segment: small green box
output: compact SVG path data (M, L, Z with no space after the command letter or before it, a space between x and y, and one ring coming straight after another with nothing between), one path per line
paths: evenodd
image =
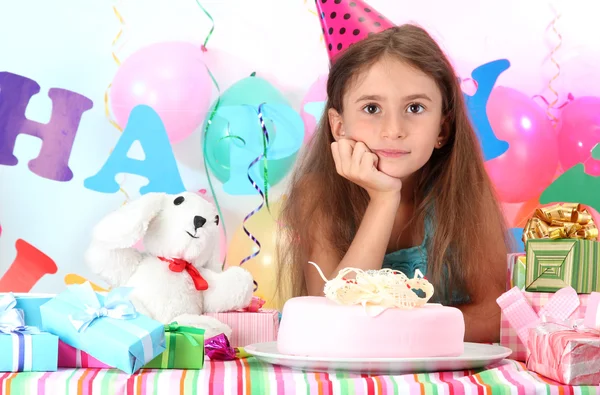
M171 369L180 369L199 370L203 368L204 362L204 330L197 328L177 325L176 322L165 326L165 340L166 350L161 354L144 366L144 368Z
M555 292L562 288L572 286L579 294L588 294L594 292L600 292L600 244L596 241L580 239L531 239L527 243L525 291L534 292Z
M512 287L516 286L521 290L525 290L526 278L526 256L519 256L514 264L512 275Z

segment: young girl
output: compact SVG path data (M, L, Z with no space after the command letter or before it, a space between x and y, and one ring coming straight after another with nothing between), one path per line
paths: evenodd
M465 341L493 342L499 339L500 312L495 300L505 289L506 257L509 240L501 211L485 169L477 137L469 121L458 79L450 63L433 39L421 28L408 24L375 34L351 46L337 57L330 70L327 87L328 101L317 133L298 166L280 219L287 231L279 244L279 285L291 279L291 296L322 295L324 283L310 261L317 263L328 278L334 278L342 268L352 267L364 270L389 268L401 271L412 278L416 269L422 270L435 287L434 301L458 307L464 313L466 328Z

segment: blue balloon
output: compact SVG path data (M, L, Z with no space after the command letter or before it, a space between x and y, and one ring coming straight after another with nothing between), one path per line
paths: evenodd
M222 180L225 192L232 195L254 195L258 193L248 178L248 174L263 192L265 191L264 167L262 159L249 169L250 165L263 153L266 142L258 117L258 107L251 105L219 106L211 130L206 139L207 161L218 178ZM268 134L267 155L267 173L270 186L274 185L284 177L295 161L296 155L302 145L304 136L304 126L300 115L286 104L278 103L262 104L262 114Z

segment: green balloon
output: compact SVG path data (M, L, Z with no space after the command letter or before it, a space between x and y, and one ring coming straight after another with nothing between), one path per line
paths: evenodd
M204 142L207 162L210 169L216 177L223 183L227 182L230 177L230 148L233 143L243 148L244 143L238 138L227 136L236 134L235 130L228 130L229 121L219 115L219 111L225 107L231 107L249 105L258 108L262 103L290 105L280 91L263 78L257 77L254 74L237 82L222 93L220 97L211 107L208 114L210 115L214 109L218 105L216 112L207 130L205 124L203 128L206 132ZM297 153L284 158L267 160L269 186L275 185L285 177L296 160ZM276 137L276 131L273 122L265 118L265 125L269 134L270 142ZM262 161L255 165L259 170L260 174L264 174L264 165ZM257 116L256 121L256 133L263 133L259 124ZM264 185L255 180L264 192Z

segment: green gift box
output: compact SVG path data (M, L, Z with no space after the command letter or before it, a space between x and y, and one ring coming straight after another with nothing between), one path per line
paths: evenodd
M525 290L526 278L526 256L519 256L515 261L512 273L512 287L516 286L521 290Z
M204 364L204 329L178 325L176 322L165 326L165 338L166 350L161 354L144 366L144 368L171 369L202 369Z
M572 286L579 294L588 294L594 292L600 292L600 244L596 241L580 239L532 239L527 241L525 290L533 292L555 292L562 288Z

